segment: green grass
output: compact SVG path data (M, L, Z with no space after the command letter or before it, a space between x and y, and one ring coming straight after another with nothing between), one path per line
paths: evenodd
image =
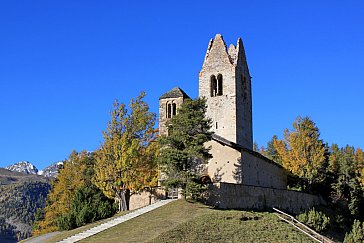
M104 231L94 236L81 241L82 242L144 242L157 237L162 233L171 230L181 224L196 217L204 214L208 208L202 205L188 203L183 200L179 200L157 209L126 222Z
M174 202L104 231L94 236L81 241L82 242L312 242L309 237L299 232L291 226L286 223L279 220L276 216L271 213L263 212L256 212L233 210L216 210L200 204L194 204L181 200Z
M167 232L163 233L151 242L311 242L311 240L297 231L291 226L278 220L276 216L271 213L262 213L230 210L228 211L216 211L207 213L180 225L174 229Z
M75 229L67 231L62 231L58 233L58 234L51 238L47 239L47 242L52 243L59 241L60 241L69 237L87 230L101 224L110 220L116 217L118 217L127 213L129 212L121 212L110 218L101 220Z

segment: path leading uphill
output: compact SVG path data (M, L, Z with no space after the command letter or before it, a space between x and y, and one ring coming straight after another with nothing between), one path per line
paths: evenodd
M85 231L77 234L73 236L67 238L61 241L58 242L63 243L71 243L76 242L96 234L124 222L139 216L143 214L165 205L173 201L175 201L175 199L165 199L167 200L162 200L155 203L142 208L136 210L122 216L113 219Z
M49 241L47 240L55 236L60 233L61 233L60 231L56 231L56 232L47 233L33 238L31 239L25 239L25 241L23 242L30 243L43 243Z

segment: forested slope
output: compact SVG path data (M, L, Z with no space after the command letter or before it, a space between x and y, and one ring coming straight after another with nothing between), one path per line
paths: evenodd
M49 180L43 177L34 175L26 175L0 168L0 242L12 242L29 237L31 233L31 226L34 219L34 215L37 209L44 208L47 195L50 188Z

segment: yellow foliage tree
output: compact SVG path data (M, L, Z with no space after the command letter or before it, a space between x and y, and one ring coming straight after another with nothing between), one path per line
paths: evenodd
M156 164L156 158L158 154L158 145L155 141L157 133L154 128L155 122L155 114L149 111L147 103L143 101L145 94L143 91L136 99L132 99L130 105L130 113L124 104L120 104L116 101L114 104L114 109L111 113L111 120L108 124L107 130L103 132L104 141L96 155L94 183L103 191L106 196L113 198L119 205L119 211L123 211L128 209L128 193L137 192L157 185L158 172Z
M70 155L68 160L63 162L63 168L59 172L57 179L54 180L52 184L52 189L47 198L48 202L44 210L44 219L36 223L36 227L34 228L33 235L37 235L58 230L57 224L57 220L60 216L68 213L71 207L71 204L75 195L74 192L79 188L86 185L87 181L91 181L87 177L86 171L87 169L87 164L89 160L89 156L87 152L83 151L80 153L73 151Z
M310 185L316 182L320 182L323 178L321 176L325 166L325 147L321 139L319 139L320 133L314 122L307 117L304 118L298 117L293 124L293 131L285 130L284 133L284 140L274 140L274 146L277 151L279 156L282 160L284 167L294 174L305 180L306 184Z

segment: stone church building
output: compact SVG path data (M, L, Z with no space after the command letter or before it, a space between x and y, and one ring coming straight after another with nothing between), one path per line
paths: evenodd
M207 98L207 116L213 120L212 129L213 133L212 140L206 143L210 150L212 157L205 166L202 176L211 180L207 202L219 208L245 208L262 209L276 207L291 212L298 213L315 205L326 204L320 197L313 195L287 189L287 175L284 168L253 150L252 107L252 99L251 78L242 41L238 39L236 46L232 44L227 48L222 36L218 33L209 43L202 67L199 73L199 96ZM176 115L180 106L189 96L181 88L176 87L161 96L159 100L159 132L163 135L168 135L168 126L172 117ZM143 195L136 196L133 200L141 205L145 203Z
M210 178L212 182L219 182L282 189L286 189L287 182L285 170L279 165L261 155L253 150L252 107L251 77L249 72L242 40L238 39L236 46L232 44L227 48L222 36L218 33L214 39L210 40L201 70L199 73L199 97L206 97L207 105L207 109L206 116L212 119L212 131L214 132L213 139L205 144L210 150L212 157L208 162L205 173ZM185 99L189 99L189 96L181 89L177 87L171 90L160 97L159 104L159 128L160 134L168 135L167 127L172 117L177 114L179 108Z
M236 46L231 44L228 49L221 35L217 34L209 43L202 67L199 73L199 96L207 98L207 116L213 120L212 129L213 133L212 140L206 143L210 150L212 157L205 166L202 176L211 180L208 192L207 203L218 208L266 209L274 207L294 213L298 213L317 205L325 203L320 197L313 195L287 189L287 175L284 168L253 150L252 105L251 77L248 67L242 40L238 39ZM176 115L179 109L185 100L191 98L181 88L176 87L161 96L159 100L159 132L163 135L168 135L168 126L172 117ZM148 191L143 191L138 194L134 194L130 199L129 210L131 210L145 206L166 197L164 188L158 188L155 193Z

